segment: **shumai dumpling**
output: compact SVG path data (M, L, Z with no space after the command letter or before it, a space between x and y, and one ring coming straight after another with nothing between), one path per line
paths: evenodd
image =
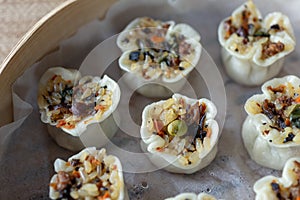
M90 147L84 149L79 153L69 158L67 162L61 159L56 159L54 163L54 168L56 173L51 179L49 189L49 197L52 199L60 199L97 200L101 199L106 200L123 200L128 199L127 192L125 188L121 163L117 157L111 155L107 155L105 149L98 150L94 147Z
M300 157L296 157L288 160L284 166L282 174L282 177L278 178L271 175L266 176L256 181L253 188L256 194L256 200L296 200L300 199L300 181L299 183L300 175Z
M119 60L119 66L126 74L125 79L130 88L134 90L137 89L138 92L145 96L152 97L163 97L170 96L169 89L173 92L179 91L186 82L186 78L198 63L201 53L200 35L190 26L186 24L176 24L173 22L164 22L147 17L143 17L136 19L128 25L118 38L117 43L123 53Z
M274 12L269 14L263 19L259 11L251 0L249 0L233 12L231 16L223 20L220 24L218 30L218 38L222 48L221 54L224 65L228 75L237 82L246 85L259 85L278 74L283 65L284 57L293 51L296 43L292 27L288 17L279 12Z
M292 75L291 75L280 78L275 78L263 84L262 88L263 94L258 94L254 95L247 100L245 105L245 109L248 115L243 125L242 136L245 146L252 159L261 165L271 168L281 170L288 159L292 157L299 156L300 148L300 79Z
M88 76L82 77L79 71L71 69L67 69L60 67L53 67L55 68L50 68L44 73L39 82L38 103L41 115L41 121L47 124L48 132L60 146L75 151L83 149L85 145L81 142L84 137L91 141L96 138L98 145L104 145L98 140L105 141L105 137L112 137L117 130L117 126L112 116L112 114L118 105L120 98L120 89L117 83L106 75L102 78L95 76ZM106 136L101 137L99 131L99 123Z
M215 157L217 150L217 143L219 135L219 128L217 123L214 119L217 113L217 110L214 104L210 101L206 99L192 99L179 94L174 94L171 98L150 104L144 108L142 115L141 135L142 139L142 147L149 157L152 162L159 168L162 168L170 172L190 174L199 170L210 164Z

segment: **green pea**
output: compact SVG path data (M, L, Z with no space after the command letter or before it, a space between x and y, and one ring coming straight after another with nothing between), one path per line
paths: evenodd
M181 120L176 120L172 122L168 125L167 130L170 135L174 136L178 135L176 136L181 136L185 135L188 129L187 125L186 125L185 121Z

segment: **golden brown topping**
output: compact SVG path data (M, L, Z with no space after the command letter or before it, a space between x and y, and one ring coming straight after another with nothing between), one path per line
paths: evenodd
M260 108L254 110L260 112L252 112L256 114L261 113L269 118L270 122L266 123L263 123L263 127L262 134L266 136L270 133L271 129L275 129L279 132L276 138L273 138L272 142L279 143L299 142L299 138L300 118L300 105L298 99L298 93L295 91L299 90L293 86L289 82L285 84L280 84L274 87L272 86L267 86L266 88L270 95L270 99L265 99L261 102L252 102L248 103L252 106L248 106L248 110L249 108L256 107Z
M227 20L226 20L224 24L225 34L224 38L227 40L231 35L237 31L237 27L236 29L233 25L232 27L232 20L231 18Z
M285 46L282 42L278 41L277 43L275 42L271 42L269 39L268 41L262 44L262 52L261 59L263 59L263 60L273 56L283 51L284 51Z
M283 93L286 87L285 85L280 85L275 88L271 87L273 86L269 86L266 88L274 93L278 93L276 92Z

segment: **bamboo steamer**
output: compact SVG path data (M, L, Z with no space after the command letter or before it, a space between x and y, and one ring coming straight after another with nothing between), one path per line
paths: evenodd
M30 29L18 43L6 58L0 67L0 113L0 126L7 124L13 120L12 95L11 86L19 76L23 74L25 70L51 52L59 47L59 42L70 37L83 25L97 18L102 19L105 17L106 11L118 0L69 0L62 4L45 16Z

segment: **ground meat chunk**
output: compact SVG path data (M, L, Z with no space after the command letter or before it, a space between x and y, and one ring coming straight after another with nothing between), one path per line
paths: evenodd
M188 43L184 41L182 41L179 46L179 56L182 56L187 55L191 53L191 44Z
M274 105L275 104L267 100L266 99L263 103L262 108L262 113L266 115L268 118L272 120L277 114L276 110L276 106Z
M282 42L278 41L277 43L275 42L268 41L262 44L262 52L261 59L263 59L263 60L273 56L283 51L285 47L285 46Z
M60 191L64 190L68 185L69 184L71 184L71 182L69 174L65 172L61 171L59 171L57 175L58 177L58 179L57 190Z

